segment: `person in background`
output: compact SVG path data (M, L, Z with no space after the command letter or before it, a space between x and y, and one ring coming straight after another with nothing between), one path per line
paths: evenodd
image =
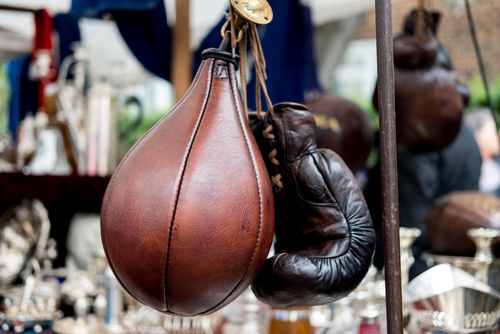
M473 130L475 138L479 148L483 162L481 169L481 173L479 183L479 189L481 192L497 196L500 196L500 142L495 121L489 109L475 109L465 116L465 121L469 127Z
M415 258L415 262L410 271L410 280L427 269L425 261L420 258L422 252L429 250L430 246L427 236L425 219L428 211L435 199L445 194L455 191L467 190L474 191L478 190L481 167L481 156L472 131L463 121L458 135L452 143L443 150L418 154L399 149L397 158L398 162L399 210L400 226L417 228L421 230L421 235L415 242L412 248ZM383 247L383 233L382 227L380 161L369 172L369 180L364 193L372 218L377 235L377 244L374 259L374 265L380 269L384 266Z

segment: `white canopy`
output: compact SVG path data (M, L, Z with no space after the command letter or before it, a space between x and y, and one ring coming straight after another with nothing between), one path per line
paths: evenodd
M109 77L118 66L126 72L127 76L124 80L129 83L140 82L151 76L134 57L123 40L114 22L108 21L84 19L81 23L81 27L83 43L90 51L92 72L94 77ZM0 10L0 60L6 60L31 53L34 30L34 23L33 14L22 12L4 11ZM301 0L311 7L314 23L318 26L358 15L371 9L374 5L374 0ZM228 4L227 0L191 0L191 46L195 50L203 38L220 19ZM7 5L34 9L45 8L53 15L62 12L68 12L71 6L71 0L0 0L0 5ZM165 0L169 20L173 21L175 13L175 0Z

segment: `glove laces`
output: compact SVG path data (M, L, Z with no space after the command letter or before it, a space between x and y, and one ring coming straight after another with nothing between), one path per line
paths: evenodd
M262 89L269 112L274 116L274 110L267 89L265 80L267 80L266 67L266 63L259 37L256 24L249 22L242 27L239 32L237 38L235 28L235 15L231 4L230 7L229 20L231 24L231 42L233 57L235 57L236 44L240 42L240 78L242 89L242 96L245 113L248 119L247 94L246 82L247 82L246 72L247 36L249 36L250 44L254 60L256 84L256 106L257 116L260 122L262 109L261 102L261 91ZM281 181L282 177L281 173L271 177L272 187L276 186L280 188L284 188L283 184ZM276 157L277 153L277 149L273 149L268 156L269 161L278 167L280 164ZM273 128L271 124L267 129L263 131L263 137L269 140L276 138L272 133Z

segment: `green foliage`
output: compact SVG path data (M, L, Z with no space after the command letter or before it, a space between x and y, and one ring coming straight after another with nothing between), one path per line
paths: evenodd
M124 147L125 152L129 150L140 138L166 114L165 112L155 111L146 111L145 114L137 128L132 131L128 133L123 133L133 125L138 115L128 115L119 119L118 124L119 133L125 135L122 139Z
M10 95L10 91L7 74L7 67L5 63L0 63L0 133L6 131L8 124L8 100Z
M480 76L476 74L468 85L471 93L470 100L467 110L469 110L480 107L489 107L488 104L483 82ZM496 111L500 113L500 76L497 76L493 82L489 82L489 86L490 94L492 98L493 105Z
M379 115L377 111L376 111L374 107L371 99L367 99L360 96L346 96L344 97L348 99L359 106L361 108L362 108L369 117L374 131L378 131L379 127Z

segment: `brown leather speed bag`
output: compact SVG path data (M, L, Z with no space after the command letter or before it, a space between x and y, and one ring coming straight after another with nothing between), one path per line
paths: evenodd
M232 301L250 285L262 266L271 247L274 230L274 206L272 189L266 168L250 129L243 109L235 75L239 63L226 51L210 49L203 53L204 60L188 92L174 108L134 145L125 157L112 177L104 198L101 217L102 240L109 264L124 289L139 301L161 312L175 315L190 316L209 314L220 309Z

